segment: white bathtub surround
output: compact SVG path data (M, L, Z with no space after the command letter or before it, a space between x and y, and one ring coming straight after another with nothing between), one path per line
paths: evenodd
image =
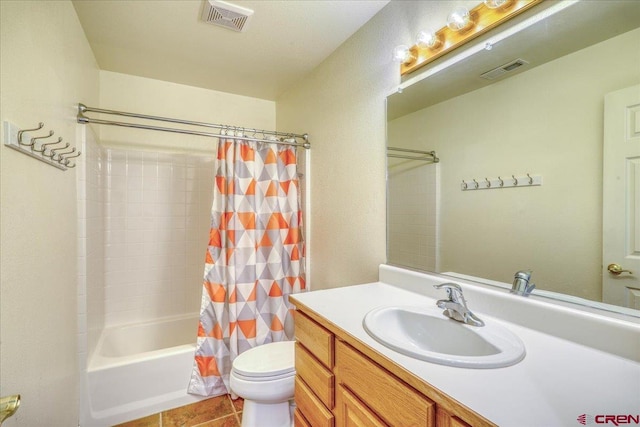
M103 176L105 239L105 322L107 326L140 322L197 311L200 303L203 263L209 230L209 215L213 190L213 155L200 156L175 153L162 153L151 151L136 151L107 148L104 150L105 166Z
M101 336L95 353L91 360L87 374L88 388L88 409L82 425L93 427L105 427L195 402L204 398L187 394L186 388L190 374L195 350L194 336L198 323L198 313L192 315L171 317L151 322L106 328Z
M438 257L439 245L438 232L439 228L438 215L440 165L426 162L407 162L403 160L388 158L388 200L387 204L388 214L388 262L394 264L401 264L413 268L429 271L435 271L439 269ZM421 184L416 186L417 181Z
M421 379L498 425L522 427L576 425L580 415L637 415L640 393L640 319L599 312L590 312L580 307L511 295L508 291L483 286L434 274L421 273L383 265L380 269L379 282L296 295L296 299L357 339ZM453 281L463 288L469 308L481 319L499 323L513 332L525 343L526 355L522 361L510 367L491 369L470 369L446 366L418 360L398 353L380 344L368 335L362 326L363 316L376 307L395 305L434 307L437 299L445 298L433 285Z

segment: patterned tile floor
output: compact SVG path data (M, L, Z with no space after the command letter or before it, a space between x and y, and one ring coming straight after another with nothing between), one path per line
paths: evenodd
M240 397L235 401L231 399L229 395L223 395L181 407L169 410L156 414L114 426L115 427L240 427L243 405L243 401Z

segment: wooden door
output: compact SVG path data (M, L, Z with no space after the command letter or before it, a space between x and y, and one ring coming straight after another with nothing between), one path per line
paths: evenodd
M631 308L640 309L640 85L606 94L605 101L603 183L603 302ZM626 271L616 274L616 265Z

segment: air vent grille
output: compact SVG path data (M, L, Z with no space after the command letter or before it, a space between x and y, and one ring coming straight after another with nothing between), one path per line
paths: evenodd
M207 23L220 26L239 32L244 32L250 19L253 14L253 10L238 6L224 1L214 0L208 0L205 4L202 15L202 20Z
M489 80L494 80L501 77L506 74L513 72L521 68L521 67L529 64L528 62L519 58L517 59L486 72L480 75L480 77Z

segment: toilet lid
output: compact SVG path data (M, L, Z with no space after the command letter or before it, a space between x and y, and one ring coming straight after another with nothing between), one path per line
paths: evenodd
M247 377L261 378L279 376L295 372L295 342L290 341L266 344L253 348L239 355L233 362L233 370L240 375Z

